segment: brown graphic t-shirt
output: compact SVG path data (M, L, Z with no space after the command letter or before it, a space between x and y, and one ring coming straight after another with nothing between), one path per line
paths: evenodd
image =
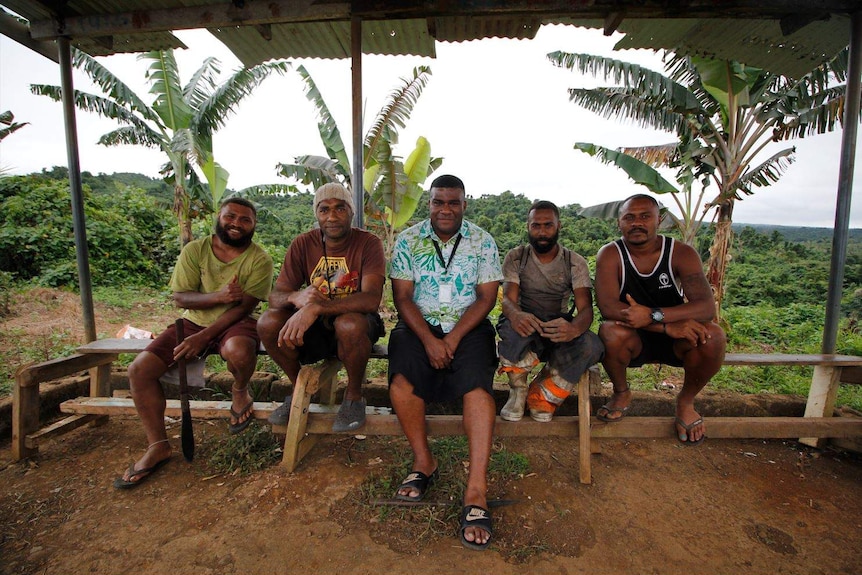
M313 286L332 299L346 296L361 290L361 278L366 275L376 275L385 276L385 260L381 241L373 233L353 227L348 245L344 249L336 250L329 246L324 250L321 231L317 229L301 234L294 239L287 251L276 285L289 291L295 291L307 286Z

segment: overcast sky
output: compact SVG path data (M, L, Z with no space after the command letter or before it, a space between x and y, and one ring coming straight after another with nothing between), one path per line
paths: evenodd
M557 68L548 62L545 54L557 50L608 55L661 70L660 58L649 51L611 51L618 36L607 38L599 31L560 26L545 27L530 41L492 39L458 44L437 43L437 58L363 56L366 130L388 95L416 65L430 65L433 74L396 149L405 158L420 135L430 140L433 155L445 158L439 173L452 173L464 179L468 195L497 194L508 190L535 199L549 199L561 205L576 203L586 206L625 197L646 190L630 182L623 172L572 149L575 142L586 141L612 148L671 142L673 136L593 115L568 102L567 88L598 85L595 79ZM256 184L288 182L276 174L275 165L303 154L325 154L318 135L313 105L306 100L297 74L270 77L215 136L215 157L230 173L229 188L238 189ZM31 123L0 143L0 166L17 175L67 164L61 105L29 93L32 83L60 84L57 64L0 35L0 111L11 110L18 121ZM773 145L769 154L792 144L797 147L797 159L777 185L757 190L755 195L737 203L734 213L735 222L832 227L834 223L841 132ZM154 178L165 159L160 152L129 146L107 148L96 144L99 136L115 128L116 124L87 113L77 112L81 169L92 173L139 172ZM350 61L303 60L319 87L350 148ZM241 65L226 48L205 31L177 32L190 49L176 51L183 83L210 54L221 60L225 74ZM144 81L145 63L128 54L99 59L101 63L144 97L149 89ZM862 227L862 202L852 205L851 227ZM75 89L97 92L81 74L75 73ZM677 212L670 197L659 199ZM857 169L856 188L862 183Z

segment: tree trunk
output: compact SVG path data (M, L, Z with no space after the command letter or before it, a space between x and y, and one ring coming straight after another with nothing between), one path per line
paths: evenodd
M184 187L179 184L175 184L174 189L175 192L173 210L177 217L179 232L179 238L181 242L181 247L187 245L193 239L188 207L189 205L189 199Z
M733 199L728 199L719 206L713 242L710 248L710 255L707 266L707 279L712 289L716 307L716 319L720 319L720 311L724 293L726 269L730 258L729 249L732 236L732 223Z

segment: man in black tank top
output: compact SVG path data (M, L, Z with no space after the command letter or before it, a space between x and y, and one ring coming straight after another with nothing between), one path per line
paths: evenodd
M658 363L684 367L684 384L677 398L675 426L679 440L686 445L698 445L705 437L704 421L694 408L694 399L721 366L726 348L725 333L714 321L715 303L698 254L691 246L657 234L660 219L658 203L652 197L640 194L628 198L621 207L618 223L623 238L603 246L598 252L596 266L596 299L604 320L598 333L605 346L604 366L613 384L614 396L596 412L597 418L610 423L622 419L632 400L626 374L627 367L638 367L646 363Z

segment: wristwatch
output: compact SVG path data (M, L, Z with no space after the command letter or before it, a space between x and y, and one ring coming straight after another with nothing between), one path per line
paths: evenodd
M653 323L660 323L664 321L664 315L663 311L659 308L652 308L650 315L651 319Z

